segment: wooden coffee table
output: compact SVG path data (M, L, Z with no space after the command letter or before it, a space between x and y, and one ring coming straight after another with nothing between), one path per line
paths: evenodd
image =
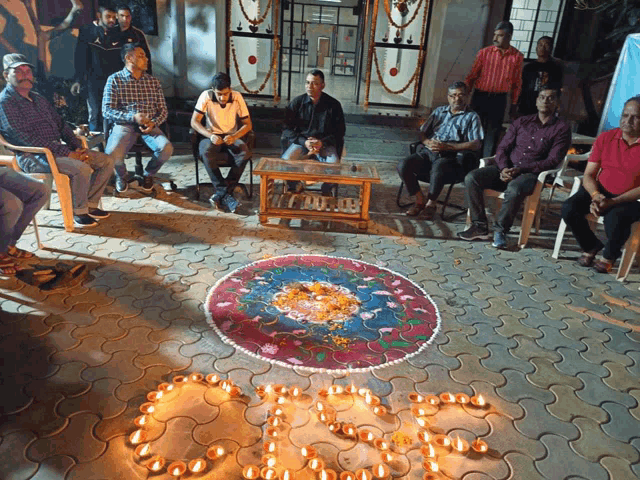
M268 157L262 157L253 173L260 176L260 208L259 217L261 224L267 224L269 217L286 218L301 218L309 220L336 220L355 223L363 230L368 228L371 187L372 183L381 183L375 167L349 164L329 164L316 161L291 161ZM286 192L286 184L276 184L275 180L285 181L290 180L306 182L327 182L342 185L355 185L360 187L358 197L326 197L307 191L300 193Z

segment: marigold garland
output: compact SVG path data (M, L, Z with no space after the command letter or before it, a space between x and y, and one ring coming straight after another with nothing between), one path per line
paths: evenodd
M270 69L266 76L264 81L260 87L256 90L250 90L248 86L245 83L242 77L240 72L236 55L235 47L232 40L230 39L231 48L234 66L235 71L241 85L248 93L253 94L258 94L263 91L267 84L271 75L275 68L277 60L277 56L279 49L279 40L276 36L274 39L274 49L273 51ZM274 90L274 96L278 93Z
M258 18L254 19L250 19L244 7L242 0L238 0L242 14L249 23L253 25L258 25L263 23L271 7L272 1L273 0L269 0L265 11L263 15Z
M392 90L387 86L382 77L378 61L377 54L376 50L374 48L373 55L374 61L378 78L381 84L387 93L394 94L401 94L405 92L409 87L417 78L419 74L419 68L421 64L422 56L422 52L421 50L414 74L410 78L407 84L402 88L396 91Z
M423 2L423 0L419 0L419 2L412 16L407 23L403 25L397 24L392 18L389 2L389 0L384 0L384 5L387 16L390 23L396 28L401 30L407 28L416 18L419 12Z

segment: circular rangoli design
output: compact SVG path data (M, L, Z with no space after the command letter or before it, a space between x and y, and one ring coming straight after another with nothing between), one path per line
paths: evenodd
M211 288L206 303L208 321L224 341L255 357L280 365L314 371L361 372L398 363L420 352L430 343L439 328L440 318L437 306L422 288L403 276L388 269L352 259L313 255L288 255L253 262L226 275Z

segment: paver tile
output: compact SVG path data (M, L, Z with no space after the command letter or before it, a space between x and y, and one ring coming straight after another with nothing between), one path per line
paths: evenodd
M583 385L582 381L576 377L564 374L555 367L554 363L547 359L543 358L532 358L531 362L535 367L535 372L527 374L527 379L533 384L543 389L547 389L552 385L567 385L575 389L580 389Z
M516 318L512 316L505 315L500 318L504 325L495 328L495 331L499 334L508 339L513 339L514 336L520 335L525 337L536 338L542 337L542 332L537 328L533 328L525 325Z
M615 457L604 457L600 460L600 464L608 471L610 480L634 480L638 478L637 475L632 472L629 462Z
M609 422L600 425L604 432L611 437L623 442L629 443L635 437L639 437L640 427L640 421L629 414L629 409L625 406L615 403L606 402L601 406L609 415Z
M81 464L72 469L68 476L69 480L104 480L105 472L109 472L115 478L129 479L133 480L138 479L142 480L148 478L148 472L147 468L140 464L134 462L131 453L131 449L127 442L125 436L118 436L109 441L105 453L98 458L90 462Z
M569 440L575 440L579 435L578 429L572 424L568 422L564 422L549 413L543 404L537 400L526 398L518 402L525 411L525 416L521 419L519 419L514 422L516 428L522 433L532 439L538 439L543 435L547 433L552 433L563 437Z
M590 362L597 364L601 364L606 361L620 364L626 366L630 366L633 364L633 360L629 356L617 353L607 348L603 343L589 339L584 339L581 341L587 345L587 351L581 352L581 356Z
M554 361L556 368L563 373L571 376L575 376L579 373L588 373L602 377L609 376L609 371L600 364L595 364L588 361L575 350L564 348L559 348L558 351L562 357L562 361Z
M98 366L93 367L89 367L82 372L81 377L84 379L92 382L103 378L114 378L124 383L133 381L142 376L143 370L132 363L137 354L130 351L118 351L113 354L108 362Z
M485 418L491 425L491 433L483 438L491 448L490 454L495 451L496 455L503 456L508 453L512 452L516 452L524 454L536 459L543 459L546 454L544 446L540 442L528 438L517 430L511 420L498 414L490 414Z
M637 403L633 397L629 394L617 391L610 388L604 384L602 378L590 373L580 372L577 376L584 382L584 387L576 392L579 398L592 405L599 406L608 401L625 405L630 408L636 407Z
M64 455L54 455L56 456L49 457L40 462L37 473L29 480L51 480L54 471L60 478L64 478L67 472L75 465L75 461L71 457Z
M481 360L480 363L485 367L495 372L501 372L507 369L514 369L526 373L532 373L534 370L534 366L528 361L515 357L511 354L506 346L499 344L491 344L487 346L491 354L489 357Z
M107 378L93 382L91 389L85 394L72 398L66 399L59 403L57 410L60 415L64 417L68 417L80 412L89 412L97 414L102 418L107 418L121 414L126 407L126 403L118 399L114 394L115 391L122 383L118 380Z
M514 370L504 370L502 373L506 380L505 385L497 388L496 392L507 401L517 402L522 399L527 398L536 399L545 404L549 404L553 402L554 398L553 394L547 390L539 388L527 381L524 373Z
M25 452L33 443L37 438L34 433L27 431L20 431L2 436L2 441L0 444L0 463L5 480L20 480L31 477L37 471L38 463L34 462L25 456Z
M510 470L509 480L518 480L522 479L533 480L544 480L545 477L536 469L534 459L526 455L516 452L510 452L504 456L505 461L508 463Z
M536 468L544 475L548 478L555 479L562 479L576 477L591 480L608 480L608 474L600 464L589 461L581 457L571 450L567 440L557 435L548 434L543 436L541 440L547 451L548 455L543 459L536 462Z
M631 463L637 462L640 458L640 453L631 445L625 442L621 442L614 439L605 434L598 423L591 418L577 417L571 421L577 426L581 434L579 439L570 442L572 449L590 462L597 462L602 456L613 456L625 459Z

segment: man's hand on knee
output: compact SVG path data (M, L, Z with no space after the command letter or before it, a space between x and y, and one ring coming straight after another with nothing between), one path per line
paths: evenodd
M86 149L77 149L79 150L72 151L68 156L73 159L76 160L86 163L89 161L89 155Z

